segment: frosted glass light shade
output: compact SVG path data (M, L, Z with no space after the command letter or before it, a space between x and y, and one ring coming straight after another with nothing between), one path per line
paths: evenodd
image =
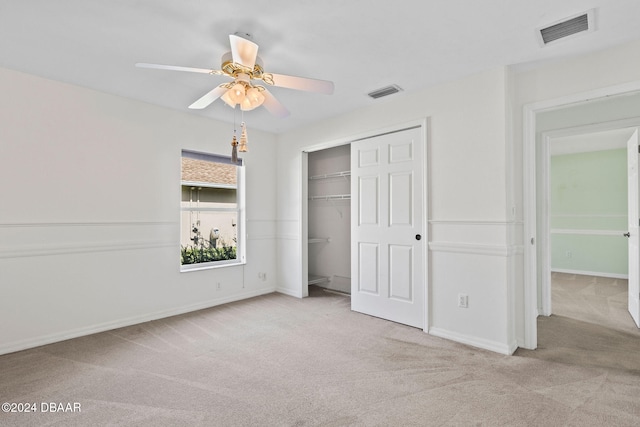
M231 89L230 89L223 94L221 98L226 104L233 108L235 108L236 104L230 97Z
M241 109L244 111L249 111L255 108L256 107L252 106L250 101L248 97L245 96L245 97L240 104Z
M240 104L243 100L245 97L245 89L243 85L239 83L237 83L226 93L229 93L229 98L236 104Z
M264 101L264 96L259 89L253 87L248 90L246 94L246 98L248 98L253 109L261 105Z

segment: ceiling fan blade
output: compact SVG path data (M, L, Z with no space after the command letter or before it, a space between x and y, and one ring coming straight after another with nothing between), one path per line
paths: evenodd
M135 66L139 68L145 68L166 70L191 72L209 74L218 74L217 70L199 68L195 68L178 66L165 65L144 63L136 63Z
M193 103L187 108L194 109L204 109L225 93L228 89L222 86L218 86Z
M334 90L334 84L330 81L306 78L286 75L269 73L272 77L274 87L275 86L313 92L328 94L332 94ZM268 80L264 81L271 84Z
M278 117L283 118L289 116L289 112L269 91L265 89L262 93L264 95L265 99L262 105L272 114Z
M235 35L229 35L232 57L234 63L239 64L251 69L254 68L258 50L258 45L249 40L243 38Z

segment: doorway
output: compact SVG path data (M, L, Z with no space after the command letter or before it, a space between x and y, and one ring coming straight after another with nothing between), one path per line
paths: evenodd
M541 268L540 314L549 316L552 312L551 291L551 276L553 272L573 275L624 279L628 277L628 262L627 240L624 235L627 230L627 142L635 128L623 126L627 123L611 122L543 133L541 146L543 165L539 197L543 235L540 241L542 255L539 261Z
M307 218L308 238L308 284L322 289L349 295L351 290L350 260L351 256L351 217L350 194L351 188L350 143L338 146L310 152L307 157L308 167L308 214Z
M629 87L623 88L612 88L606 91L598 91L598 97L593 92L525 106L525 130L523 151L524 157L524 206L525 240L529 244L525 245L524 328L524 341L522 347L532 349L537 348L537 318L539 314L551 314L550 228L548 183L549 179L549 139L553 136L575 132L575 128L586 127L588 122L593 129L602 130L636 126L640 123L640 95L638 85L633 90ZM556 135L550 135L551 129L555 129Z

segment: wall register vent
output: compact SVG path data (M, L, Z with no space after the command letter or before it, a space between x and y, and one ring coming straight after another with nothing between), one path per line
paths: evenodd
M374 91L367 94L372 98L375 99L394 94L399 92L403 89L394 84Z
M587 12L568 18L543 28L538 29L539 38L542 44L545 45L568 37L594 31L594 10L592 9Z

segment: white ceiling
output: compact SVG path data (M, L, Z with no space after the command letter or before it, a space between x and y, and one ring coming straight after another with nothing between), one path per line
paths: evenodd
M335 94L325 95L275 88L270 90L292 113L287 119L275 119L262 108L244 114L250 127L278 133L396 97L434 85L498 66L518 64L523 68L569 56L599 50L640 38L640 0L396 0L392 1L338 0L313 1L273 0L218 1L190 0L0 0L0 66L37 75L228 122L233 121L233 110L219 101L202 111L189 110L187 106L217 85L225 81L224 77L134 68L136 61L204 68L219 68L221 55L229 50L228 35L239 31L251 34L265 63L266 71L335 81ZM534 30L592 8L596 9L596 32L541 47ZM372 101L366 93L390 84L399 84L405 91L387 98Z

